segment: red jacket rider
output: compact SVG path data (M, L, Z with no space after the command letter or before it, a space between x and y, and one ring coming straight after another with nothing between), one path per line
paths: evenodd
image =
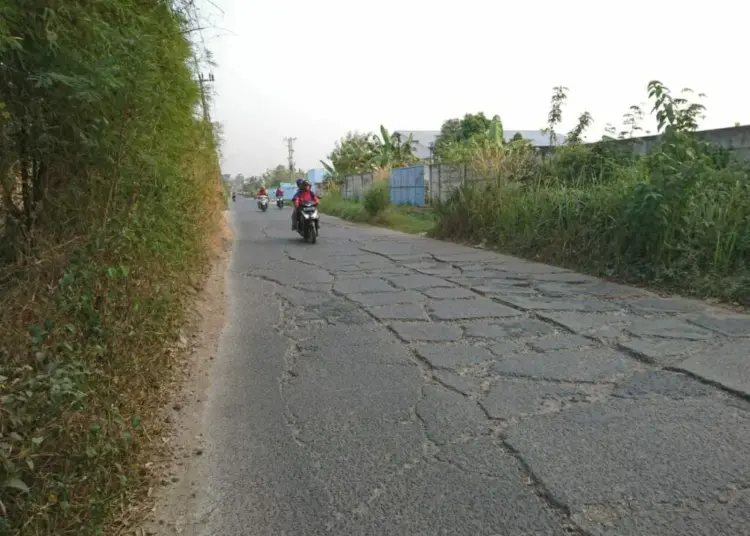
M266 188L263 186L262 185L256 194L256 197L263 196L267 196L268 194Z
M293 200L294 206L298 207L301 202L307 201L311 201L315 203L319 203L319 198L310 190L311 186L309 182L305 181L302 186L302 190Z
M283 197L284 193L283 190L279 187L277 187L275 194L276 197Z

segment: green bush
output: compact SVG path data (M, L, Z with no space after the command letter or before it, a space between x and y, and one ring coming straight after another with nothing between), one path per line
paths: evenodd
M652 82L649 86L662 136L646 155L637 156L606 141L590 146L572 145L559 147L549 156L536 160L531 175L524 169L522 178L512 179L517 173L506 165L507 146L491 157L480 156L489 181L464 185L436 209L438 221L433 231L435 236L487 242L512 253L592 273L701 296L713 296L750 305L750 171L729 152L702 141L693 134L703 107L683 99L673 99L659 82Z
M365 194L363 200L363 206L365 210L371 217L375 217L384 211L390 205L390 196L388 180L376 180Z
M152 2L148 6L129 0L47 2L35 9L22 0L7 0L0 9L0 129L0 342L0 468L1 534L50 535L111 534L112 514L148 488L150 451L160 435L157 414L164 386L175 362L171 346L185 317L191 288L199 284L208 258L207 244L226 205L222 203L214 128L196 114L200 91L187 62L192 58L185 15L179 2Z
M512 188L498 182L482 188L464 184L447 202L437 207L438 221L434 232L435 236L488 242L505 251L538 260L560 264L587 272L703 296L714 296L750 304L750 176L737 162L717 161L712 149L686 133L670 135L642 161L625 167L617 164L607 182L592 181L586 176L576 183L570 176Z

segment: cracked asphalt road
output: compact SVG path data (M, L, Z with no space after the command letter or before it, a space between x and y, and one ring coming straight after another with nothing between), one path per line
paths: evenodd
M621 535L626 536L749 535L750 526L750 317L710 308L699 301L671 299L559 269L485 251L374 228L354 226L324 215L318 245L306 245L290 228L290 210L258 212L253 201L240 198L233 208L235 247L229 278L230 314L214 370L205 419L204 481L195 501L192 534L213 535Z

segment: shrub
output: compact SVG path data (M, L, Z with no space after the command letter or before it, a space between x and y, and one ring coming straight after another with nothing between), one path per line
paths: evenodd
M384 211L390 205L390 197L388 180L376 180L365 194L363 200L363 207L370 217L375 217Z
M438 221L433 232L435 236L480 241L493 244L505 251L627 281L643 283L702 296L713 296L750 305L750 172L728 153L699 140L693 133L695 121L686 115L700 113L701 106L671 99L657 82L650 85L657 102L657 115L664 130L660 142L642 157L624 153L606 142L590 146L575 145L559 147L553 154L534 163L530 181L528 169L519 174L505 165L507 155L498 153L490 159L481 154L487 181L462 185L437 209Z
M198 284L207 259L207 244L223 208L213 126L196 115L200 92L187 63L191 56L185 17L177 3L156 2L148 7L127 0L48 2L45 9L30 10L27 2L8 0L0 10L0 200L0 304L0 498L6 517L0 517L0 534L40 534L71 535L113 533L105 528L115 505L127 504L150 478L143 457L159 434L158 424L151 419L160 400L160 390L174 362L170 346L184 320L190 288Z

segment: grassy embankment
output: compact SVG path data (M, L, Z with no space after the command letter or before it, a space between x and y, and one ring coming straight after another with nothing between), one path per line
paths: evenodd
M692 295L750 304L750 174L745 166L735 161L731 155L699 141L689 132L669 131L660 144L643 157L617 152L605 144L593 147L564 147L540 163L522 149L504 148L504 160L523 160L525 165L511 164L508 169L523 169L523 173L510 173L501 166L487 186L465 185L437 210L438 222L432 234L437 237L487 244L504 252L626 282Z
M51 4L44 10L29 8L26 2L11 0L0 7L0 198L0 531L1 536L116 534L112 518L126 515L134 497L143 492L151 476L147 464L161 438L155 415L177 357L173 347L209 262L209 246L226 205L219 183L216 136L212 125L198 118L199 88L188 66L192 52L186 38L189 28L178 4L157 2L145 5L131 0L72 1Z

